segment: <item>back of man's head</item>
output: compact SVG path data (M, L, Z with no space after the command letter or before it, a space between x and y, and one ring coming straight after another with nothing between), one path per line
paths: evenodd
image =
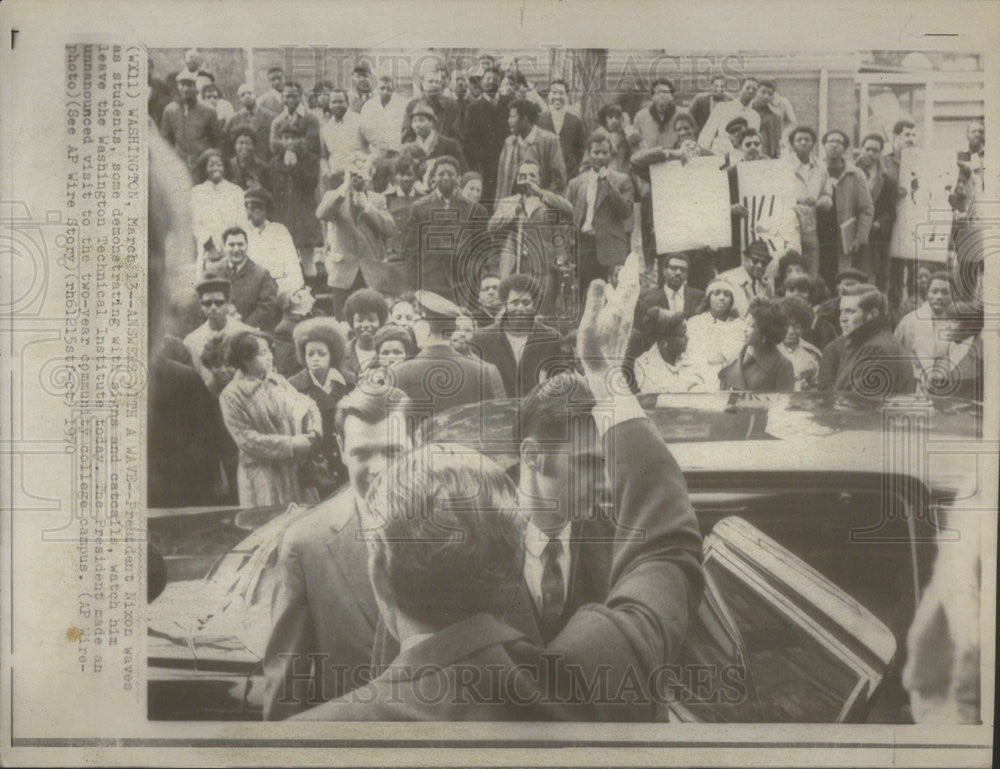
M594 396L586 380L578 374L565 372L557 374L534 387L524 399L521 405L519 442L529 437L545 444L564 444L581 438L594 429L593 410L596 403Z
M381 576L392 595L380 593L376 577L376 594L408 618L437 630L482 612L500 616L517 588L523 568L523 535L525 519L517 510L515 487L502 469L489 458L468 449L430 444L398 457L368 493L368 541L374 571Z
M871 314L873 310L877 310L879 317L886 318L888 314L888 301L886 296L873 285L869 284L860 284L846 289L842 293L842 297L859 297L857 304L858 308L867 315Z

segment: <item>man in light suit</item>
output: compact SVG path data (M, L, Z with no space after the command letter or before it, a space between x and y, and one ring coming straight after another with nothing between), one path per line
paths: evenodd
M761 240L755 240L745 249L741 266L720 273L717 279L728 283L733 287L734 301L733 307L741 317L745 317L749 309L750 303L756 297L770 299L773 295L773 288L765 272L772 258L767 244Z
M344 181L338 188L325 193L316 211L317 218L327 223L327 242L328 254L326 260L328 283L332 290L335 315L339 315L348 296L357 289L367 287L389 293L398 291L402 278L402 264L387 262L388 246L395 232L395 223L386 206L383 196L370 190L371 166L364 154L353 155Z
M521 166L526 162L533 162L538 166L541 188L560 195L564 192L568 178L559 138L553 133L536 126L539 111L536 105L525 99L516 99L509 104L508 124L510 134L505 141L498 163L498 177L496 195L498 200L514 194Z
M632 395L614 395L608 376L622 364L638 292L639 256L634 256L621 272L618 290L609 291L601 281L592 284L578 339L587 379L567 393L579 442L569 455L562 448L567 436L526 441L521 446L522 462L534 465L546 488L520 488L521 496L550 494L566 506L547 507L549 520L534 519L553 532L570 514L574 491L565 484L572 473L598 471L597 454L603 453L609 465L615 525L605 601L579 607L547 643L540 643L498 618L518 596L529 553L539 546L525 530L525 516L517 508L519 494L502 469L485 457L463 449L430 445L399 458L368 497L375 525L370 542L369 574L382 619L402 648L394 664L356 694L320 706L298 717L305 720L653 720L662 691L657 691L655 671L676 658L702 593L701 539L681 471L657 431ZM562 532L541 547L543 563L538 588L542 619L559 624L565 609L564 549L558 546ZM635 687L636 697L617 696L624 685Z
M450 344L450 338L455 329L456 319L461 312L458 306L433 292L417 291L416 298L420 319L414 323L413 329L420 352L413 358L395 364L386 373L386 381L403 391L413 402L415 407L427 416L433 416L455 406L502 398L505 394L500 372L491 364L459 354Z
M578 269L580 296L584 296L591 281L596 278L607 279L611 268L624 262L629 252L634 200L634 187L630 176L610 169L611 141L606 132L600 131L589 136L587 150L591 168L570 181L567 195L573 207L573 220L579 232Z
M411 447L412 405L399 390L359 387L339 402L336 418L338 445L351 483L288 526L282 535L276 571L277 585L272 601L272 627L263 662L267 680L263 714L266 720L281 720L316 704L340 696L369 680L372 643L379 614L367 575L367 554L360 517L365 493L384 470L389 458Z

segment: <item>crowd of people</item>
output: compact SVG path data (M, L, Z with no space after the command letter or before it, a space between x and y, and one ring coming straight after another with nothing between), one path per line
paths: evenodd
M190 301L173 308L151 350L149 502L154 507L234 503L247 508L320 503L283 535L266 666L265 716L360 720L403 718L662 718L655 696L628 707L609 693L631 669L649 673L674 658L701 595L700 538L679 470L633 394L826 391L879 397L900 392L982 398L982 263L973 266L971 283L942 265L891 259L887 249L900 191L898 154L916 138L913 121L899 120L890 139L872 133L852 160L848 133L802 126L775 82L745 76L733 96L720 76L685 109L667 78L652 82L646 103L609 101L590 126L572 106L569 83L552 79L541 92L520 72L487 59L478 75L425 71L414 99L399 92L392 76L358 64L349 89L320 80L308 94L277 66L268 70L268 91L240 86L238 109L226 103L194 50L172 83L151 82L150 117L191 174ZM783 158L796 185L800 249L776 254L764 239L734 240L732 248L659 253L652 225L651 165L712 155L724 169L763 158ZM416 426L454 406L517 399L520 443L516 485L488 460L432 447L414 451ZM478 709L446 697L429 704L414 690L416 679L371 677L374 663L393 661L445 669L460 660L476 671L499 666L503 682L476 680ZM608 461L619 524L643 528L642 543L599 517L571 527L564 514L591 506L609 435L618 442ZM984 124L973 122L959 164L956 217L967 211L982 177ZM588 674L612 662L606 692L574 709L548 687L565 685L566 659ZM360 509L383 517L368 564ZM614 426L597 426L590 411L613 400ZM620 368L633 396L609 390L609 370ZM525 662L543 665L561 659L543 678L525 676ZM456 512L471 495L480 501L470 520ZM435 539L430 524L452 526L459 535ZM359 687L368 693L360 701L339 699ZM414 504L426 505L432 516L411 515ZM734 222L748 213L734 202Z
M639 241L644 259L641 292L625 366L631 388L642 393L827 390L874 396L909 392L982 398L982 262L960 282L946 266L891 258L887 250L898 198L900 153L918 136L912 120L899 119L890 139L871 133L852 160L848 132L830 129L819 142L814 128L796 123L795 109L773 81L746 76L732 96L721 76L683 108L667 78L653 81L646 104L609 101L597 111L597 125L588 126L571 104L569 83L555 78L540 92L515 66L501 69L487 56L478 75L450 74L439 66L424 72L414 99L400 93L391 74L358 64L348 89L320 80L308 95L278 67L270 67L266 92L240 85L238 109L226 103L196 51L189 51L182 71L170 75L177 97L166 101L167 85L154 79L149 107L161 133L191 171L191 299L158 347L160 355L194 370L209 397L196 399L210 415L181 435L179 425L164 424L171 441L198 433L217 458L184 493L168 480L155 486L167 496L255 505L307 501L342 482L345 474L332 428L337 401L366 378L391 382L439 409L473 400L524 397L545 378L581 367L574 345L581 298L594 278L615 282L618 270ZM660 253L655 246L649 168L655 163L716 155L722 169L768 157L782 157L795 181L801 249L777 253L765 240L733 241L733 248ZM968 126L968 148L957 157L956 219L967 213L982 180L985 136L982 121ZM448 370L439 393L427 384L434 365ZM303 487L294 476L305 464L312 484ZM732 205L734 222L747 213L741 204Z

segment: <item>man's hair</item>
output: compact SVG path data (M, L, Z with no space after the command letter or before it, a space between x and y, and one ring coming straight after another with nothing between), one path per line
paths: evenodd
M459 184L460 189L465 187L470 182L476 180L480 181L481 184L483 180L480 172L470 171L462 175Z
M844 141L845 148L849 148L851 145L849 138L845 132L839 129L831 129L824 134L822 138L822 143L825 144L830 136L835 135L839 135Z
M753 128L748 127L743 129L740 133L739 138L740 145L746 138L754 136L760 137L761 135L758 130Z
M663 258L664 268L674 259L678 259L683 261L690 267L691 260L689 255L686 252L680 251L666 254Z
M520 117L528 120L533 125L536 123L539 116L539 109L536 104L526 99L515 99L509 103L508 110L515 110Z
M334 87L331 81L325 80L320 80L314 85L313 90L313 94L318 94L324 91L328 92L333 90Z
M369 491L367 508L370 515L369 546L374 565L385 574L397 608L406 616L437 630L481 612L501 616L523 576L525 518L518 510L513 482L493 460L467 449L430 444L397 457Z
M284 74L282 66L271 66L267 71L267 76L277 72Z
M928 286L935 281L943 281L949 284L949 288L951 285L951 280L950 276L947 271L939 270L932 273L928 282Z
M403 416L407 435L413 435L418 425L418 412L413 402L403 391L391 386L370 384L363 379L356 387L338 402L335 414L335 430L338 435L344 437L344 424L348 416L354 416L366 424L372 425L384 421L390 414L397 413Z
M597 113L597 119L599 124L603 126L606 121L610 116L614 115L620 118L623 116L623 111L620 105L611 103L601 106Z
M916 128L915 122L906 118L898 119L892 129L893 136L899 136L906 128Z
M859 297L858 307L866 314L874 310L878 310L880 317L886 318L888 314L888 301L886 296L874 286L869 284L861 284L849 288L845 290L842 296Z
M566 443L583 436L593 425L593 411L596 401L587 381L577 373L561 372L535 386L522 401L520 414L518 442L530 437L544 443Z
M804 257L800 252L794 249L789 249L786 253L779 258L777 269L777 280L779 284L783 283L784 279L790 266L796 265L802 267L808 274L812 275L812 269L809 260Z
M680 331L685 322L684 314L680 312L674 312L658 307L651 307L647 312L642 321L642 330L647 339L654 342L674 335Z
M501 280L498 290L499 299L505 303L511 292L526 292L530 293L533 299L537 302L541 292L541 287L536 279L527 274L520 273L516 273L508 276Z
M231 226L222 233L221 240L222 244L225 245L229 237L241 235L247 240L247 234L245 230L238 226Z
M567 81L561 78L557 78L549 81L549 91L555 85L562 85L568 95L570 89Z
M286 90L290 88L294 88L298 91L300 95L303 93L303 89L299 83L295 81L286 81L283 86L282 91Z
M443 155L434 159L431 172L431 176L434 176L441 165L450 165L454 168L456 175L461 174L461 168L457 159L448 155Z
M780 306L788 318L790 323L794 323L803 329L810 329L813 318L812 308L807 301L798 296L785 296L780 301Z
M501 68L495 65L493 65L484 68L481 77L485 77L486 74L491 73L495 74L498 80L503 80L504 74Z
M483 281L488 278L494 278L500 280L500 276L494 269L487 268L482 271L479 277L479 282L480 288Z
M812 138L814 145L817 141L817 132L810 126L801 125L795 127L790 131L788 140L790 145L793 144L797 134L802 133L808 134Z
M210 369L218 367L226 363L227 353L226 344L227 340L224 334L218 334L211 337L205 345L200 355L201 364Z
M304 320L296 325L292 333L297 358L300 364L305 365L305 347L310 342L318 342L326 345L329 354L331 368L337 368L343 357L346 344L340 325L335 319L328 317L317 317Z
M399 175L408 170L412 172L416 176L418 175L416 165L417 165L412 156L404 154L396 158L393 164L393 171L395 175Z
M869 140L875 141L879 144L880 148L884 148L885 143L885 139L881 134L877 133L869 133L862 139L861 146L863 146Z
M407 303L415 310L417 307L417 302L415 294L408 291L388 301L388 308L390 316L395 306L401 303Z
M343 307L344 319L353 327L353 319L356 314L362 316L372 313L376 313L380 325L385 324L388 314L388 303L381 293L373 289L367 288L361 288L352 293L347 299Z
M412 358L416 353L416 344L412 333L408 328L390 323L379 329L375 336L373 347L377 355L382 344L388 341L400 341L403 345L407 358Z
M840 282L846 279L852 279L866 285L869 281L868 275L862 271L855 268L847 268L837 273L835 277L834 286L839 285Z
M257 135L250 127L242 127L235 132L232 137L232 144L235 146L237 140L242 137L249 137L255 146L256 146L258 139Z
M334 87L330 89L331 98L336 94L342 95L347 103L350 104L350 99L349 94L347 89L338 87Z
M599 128L589 135L586 142L586 150L589 152L591 146L596 143L605 143L611 146L611 136L603 129Z
M687 122L697 132L697 124L694 118L690 113L684 112L678 112L674 117L672 124L675 130L678 123L681 122Z
M739 82L739 88L741 89L748 81L752 81L760 85L760 81L756 76L748 75L741 78Z
M677 91L674 83L671 79L664 77L658 77L650 84L650 94L655 93L656 87L661 85L669 88L671 95Z
M775 91L777 90L777 86L775 81L770 79L766 79L758 81L758 87L761 88L768 87Z
M815 298L816 290L816 285L810 277L804 276L798 276L784 281L784 289L786 293L793 291L805 290L811 301Z
M258 339L263 339L271 345L271 339L259 331L242 331L230 338L228 342L228 348L226 358L229 365L245 373L248 365L257 355L259 351Z
M202 98L206 98L207 93L210 91L215 91L221 98L221 91L218 87L214 82L209 82L204 85L201 90L201 94Z
M778 344L785 338L788 327L788 317L778 303L764 298L758 297L751 300L748 311L748 316L754 318L758 330L765 346L772 347Z

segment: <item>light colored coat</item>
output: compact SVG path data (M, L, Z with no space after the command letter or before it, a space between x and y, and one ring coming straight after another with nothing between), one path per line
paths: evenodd
M225 424L239 450L238 481L239 502L242 507L254 507L315 502L300 486L298 479L298 459L293 452L293 438L310 430L320 433L322 429L319 412L313 400L298 391L281 375L273 373L264 379L257 379L238 373L220 395L220 406Z

